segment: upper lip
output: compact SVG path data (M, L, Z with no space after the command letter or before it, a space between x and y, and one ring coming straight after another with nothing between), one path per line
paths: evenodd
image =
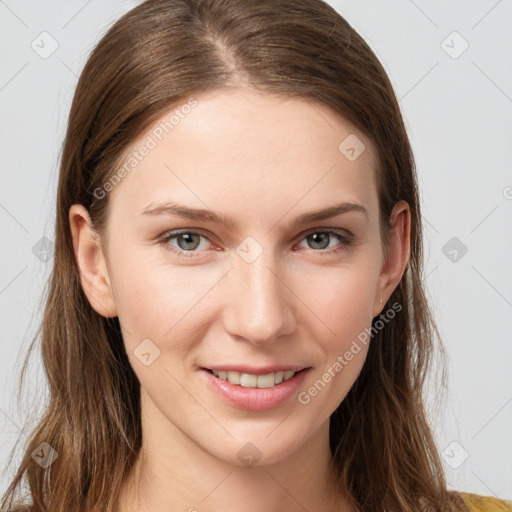
M275 373L281 371L293 371L297 372L309 367L302 365L270 365L259 367L254 367L247 365L237 365L227 364L225 365L216 365L205 367L203 368L206 369L221 371L235 371L240 373L244 373L256 375L266 375L271 373Z

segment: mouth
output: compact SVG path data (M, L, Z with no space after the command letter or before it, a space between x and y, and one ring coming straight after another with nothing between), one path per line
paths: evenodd
M238 409L254 411L262 411L276 408L290 401L303 385L312 367L296 366L289 365L285 366L263 367L256 368L243 365L236 366L211 368L200 367L199 373L207 388L227 404Z
M258 374L246 373L229 370L219 370L204 368L203 369L211 374L215 377L220 380L226 381L233 385L248 388L270 388L275 387L291 379L296 375L306 371L309 367L297 371L291 370L272 372L264 374Z

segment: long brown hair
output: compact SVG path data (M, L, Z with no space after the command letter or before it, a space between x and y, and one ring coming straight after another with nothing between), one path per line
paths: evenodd
M320 0L148 0L121 17L94 48L77 83L61 158L56 211L55 253L42 322L29 348L29 356L40 334L42 358L49 385L49 404L25 446L22 462L4 497L3 506L11 506L26 477L34 512L88 512L115 499L123 478L135 462L141 445L140 384L127 359L118 318L105 318L94 311L84 294L74 254L68 216L71 204L79 203L87 207L96 230L103 234L108 218L108 197L96 192L112 177L126 148L152 123L169 110L206 91L249 86L265 93L302 98L329 107L371 139L378 156L377 172L381 241L386 253L389 229L388 222L394 204L403 199L409 204L411 215L410 259L402 279L388 302L401 305L401 311L381 328L373 329L366 361L356 382L330 419L330 445L333 456L333 469L341 487L349 490L358 511L449 511L457 493L448 492L443 470L424 406L424 387L436 352L444 361L444 352L424 288L421 212L414 159L398 103L387 74L366 42L332 7ZM59 454L55 461L46 469L35 463L31 455L44 442ZM20 390L26 368L26 360L20 381ZM445 387L444 364L441 382Z

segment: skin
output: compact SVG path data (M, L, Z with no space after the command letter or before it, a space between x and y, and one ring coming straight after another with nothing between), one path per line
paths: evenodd
M356 380L367 354L367 345L305 406L295 396L282 405L266 411L247 411L228 405L206 386L197 368L221 363L246 363L258 366L275 363L306 364L313 367L300 391L308 390L384 309L387 300L400 281L409 258L410 210L402 200L393 209L389 255L385 261L378 230L378 200L375 176L375 155L372 143L329 108L300 99L281 98L245 89L209 92L196 98L199 104L110 192L111 209L106 232L101 237L92 230L87 209L77 204L70 207L69 218L83 288L93 308L102 316L119 316L127 354L141 384L143 447L135 468L126 476L115 509L125 512L214 511L224 510L265 511L341 510L352 510L346 502L347 495L334 487L328 438L330 417ZM233 230L213 222L140 214L146 206L171 200L190 207L219 211L237 222ZM344 201L359 203L367 209L369 218L355 211L294 228L292 221L301 214ZM158 243L158 238L173 230L190 230L207 236L169 240L166 245L189 252L193 257L179 256ZM355 134L367 147L360 156L351 162L337 148L349 134ZM149 366L143 365L133 351L148 337L161 353ZM262 254L249 264L236 251L249 235L261 246ZM315 239L311 237L319 228L352 233L356 242L335 252L343 243L334 235ZM262 453L257 464L249 468L237 456L238 451L249 441ZM128 153L140 147L145 138L167 113L129 147Z

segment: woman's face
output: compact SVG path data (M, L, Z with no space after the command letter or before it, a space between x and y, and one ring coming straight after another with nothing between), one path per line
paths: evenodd
M119 182L111 182L109 221L103 244L105 263L105 287L89 285L88 292L92 305L111 304L110 315L119 317L128 356L141 385L144 418L155 432L178 431L203 450L233 464L272 463L289 456L328 424L329 418L351 388L365 361L369 328L399 280L406 262L404 237L399 238L386 266L379 237L375 158L371 142L327 108L298 99L286 99L241 90L208 93L170 111L150 127L126 152L126 166ZM356 205L327 218L300 218L345 203ZM267 387L291 374L278 374L287 368L309 368L283 383ZM229 374L231 382L222 381L205 369L241 371ZM235 384L240 377L245 386Z

